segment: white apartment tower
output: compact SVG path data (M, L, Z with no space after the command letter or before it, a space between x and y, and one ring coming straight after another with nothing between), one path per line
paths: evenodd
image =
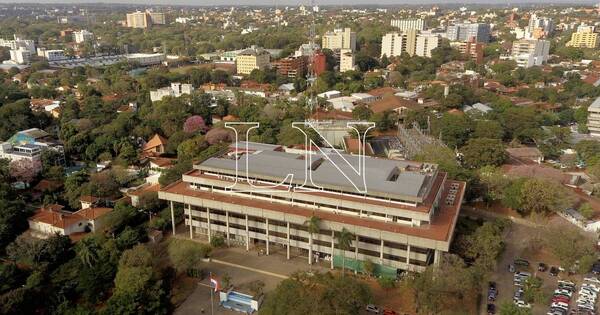
M418 35L416 42L416 48L415 55L423 57L431 57L431 53L433 49L439 47L439 43L440 41L438 36L434 35Z
M349 49L353 51L356 49L356 33L352 32L350 28L345 28L343 29L336 29L332 32L328 32L323 35L322 42L322 48L327 49L334 50Z
M77 31L73 33L74 41L79 44L80 43L84 43L84 42L93 40L94 36L93 33L86 30L80 30L82 31Z
M600 137L600 97L598 97L588 108L588 122L587 126L591 136L598 137Z
M426 29L426 25L425 20L421 19L399 19L397 20L391 20L391 26L392 26L399 29L399 31L405 31L411 29L422 31Z
M340 52L340 72L344 72L352 70L356 69L355 68L355 57L351 49L342 49Z
M546 40L524 39L513 42L512 49L512 58L516 61L518 66L526 68L534 66L539 66L548 60L549 52L550 42Z

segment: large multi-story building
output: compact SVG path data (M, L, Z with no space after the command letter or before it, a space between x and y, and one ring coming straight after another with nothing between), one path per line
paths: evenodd
M244 246L248 250L256 245L264 248L267 255L282 250L289 260L291 251L308 258L309 265L316 258L329 259L332 268L341 265L342 257L346 257L347 266L357 265L368 260L377 264L388 273L395 274L402 270L422 271L428 266L439 262L443 253L449 250L465 189L465 183L451 180L433 164L368 157L364 161L364 183L345 161L354 165L360 160L357 156L341 154L334 150L322 151L316 149L297 153L282 146L241 142L194 166L193 170L184 174L180 180L159 190L159 198L169 202L172 215L175 207L183 207L191 238L203 238L209 241L216 235L222 235L230 244ZM336 239L344 228L354 234L351 248L344 252L339 247ZM309 232L307 221L314 217L318 218L318 229Z
M18 49L14 50L10 49L10 60L18 64L28 64L30 61L32 53L28 50L27 50L22 47Z
M318 76L327 70L327 60L326 55L322 52L318 51L313 57L312 64L312 69L314 76Z
M482 23L461 23L457 24L448 26L447 31L447 38L452 41L467 41L473 39L478 42L482 42L486 43L489 42L490 36L490 25Z
M555 27L553 20L551 18L543 17L539 17L535 14L531 14L528 26L528 33L534 34L537 30L537 32L547 36L553 32Z
M423 57L431 57L431 53L434 49L439 47L440 43L439 36L435 35L418 35L417 37L415 49L415 55Z
M600 137L600 97L598 97L588 108L588 122L587 124L590 135L596 137Z
M411 29L401 33L388 33L382 37L382 41L381 48L382 46L381 56L386 55L387 57L398 56L405 52L412 56L415 52L416 48L417 35L418 31Z
M572 33L570 41L566 43L566 46L582 48L597 48L599 43L598 38L599 34L594 32L594 28L595 27L591 26L583 28L579 29L579 27L577 32Z
M307 67L307 60L308 58L304 56L298 57L289 57L283 58L273 63L273 66L277 68L277 71L280 75L289 77L290 78L302 77L305 75Z
M7 141L0 143L0 158L13 161L23 159L31 161L36 160L40 162L42 151L50 149L60 153L60 163L64 162L63 147L59 142L55 140L46 132L37 128L32 128L26 130L20 131L16 133L10 138Z
M129 13L126 16L126 21L127 27L134 28L147 28L153 25L161 25L166 24L165 13L145 11L147 12L135 11L137 12Z
M422 31L426 29L426 24L424 19L400 19L398 20L391 20L391 26L397 28L401 31L411 30L410 29Z
M327 49L334 50L349 49L353 51L356 49L356 33L352 32L350 28L345 28L343 29L336 29L332 32L328 32L323 35L322 40L322 48Z
M539 66L548 60L550 44L550 42L546 40L522 39L523 40L514 41L512 47L512 58L516 61L518 66L526 68L534 66Z
M477 64L483 64L483 52L484 44L480 42L476 42L473 40L465 42L451 42L451 46L459 50L460 53L476 63Z
M27 40L21 39L15 35L14 34L14 38L15 39L11 40L0 39L0 46L9 48L11 50L20 50L18 49L26 50L32 53L33 55L36 51L35 41L31 40Z
M269 52L261 48L257 47L253 45L249 48L244 50L237 54L236 63L237 73L242 74L250 74L254 69L262 70L266 69L270 64L270 56Z
M344 72L352 70L355 70L355 57L353 52L349 49L342 49L340 52L340 66L339 70L340 72Z
M77 31L73 32L73 37L75 42L79 44L79 43L83 43L87 41L90 41L94 39L94 35L93 33L86 30L80 30L82 31Z
M42 48L38 48L37 51L37 55L46 59L51 62L54 61L58 61L63 60L67 58L64 53L64 50L56 49L52 49L50 50Z
M382 46L381 56L385 55L389 57L395 56L399 56L403 53L425 57L431 57L431 51L439 46L439 37L436 35L422 34L418 34L418 30L410 29L401 33L388 33L382 37Z

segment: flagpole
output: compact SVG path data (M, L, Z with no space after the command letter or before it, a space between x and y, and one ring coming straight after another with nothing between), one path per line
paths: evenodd
M210 295L211 311L211 315L214 315L213 297L213 295L212 280L211 282L210 291ZM212 279L212 273L210 273L210 279ZM215 286L215 291L216 289L216 284Z

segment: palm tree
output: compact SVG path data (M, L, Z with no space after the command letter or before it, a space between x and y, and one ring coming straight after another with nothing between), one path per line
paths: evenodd
M77 244L76 249L77 256L79 257L82 262L90 267L97 261L97 245L93 239L89 238L84 238Z
M309 264L312 265L312 259L313 239L313 235L314 233L318 233L320 230L320 218L314 215L304 222L304 225L307 226L307 229L309 233Z
M336 236L339 249L342 251L342 255L343 260L342 265L343 274L345 274L345 252L350 249L351 243L351 242L354 237L353 233L352 233L345 228L343 228L341 232Z

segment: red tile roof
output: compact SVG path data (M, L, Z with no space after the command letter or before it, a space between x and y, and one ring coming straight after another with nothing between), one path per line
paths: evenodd
M95 220L100 217L105 215L113 210L112 208L98 207L92 207L88 208L82 209L73 214L78 215L86 219L91 220Z
M47 224L63 229L73 224L75 224L85 219L85 218L75 213L71 213L62 211L63 206L58 205L54 204L38 209L36 212L29 220L36 222L39 222Z

